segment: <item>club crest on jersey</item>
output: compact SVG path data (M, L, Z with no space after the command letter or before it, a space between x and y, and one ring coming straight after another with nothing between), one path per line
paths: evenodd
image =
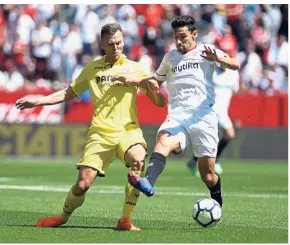
M129 67L124 67L123 69L122 67L122 72L128 73L129 71Z
M185 63L184 63L175 67L172 68L172 72L174 73L178 73L183 71L185 70L192 69L196 69L200 66L198 65L200 64L191 62L187 62Z

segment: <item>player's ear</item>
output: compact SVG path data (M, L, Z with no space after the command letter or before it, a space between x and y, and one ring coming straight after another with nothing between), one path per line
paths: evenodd
M195 40L197 38L198 34L197 30L194 30L192 33L193 40Z
M101 39L100 42L100 48L104 49L103 44L103 39Z

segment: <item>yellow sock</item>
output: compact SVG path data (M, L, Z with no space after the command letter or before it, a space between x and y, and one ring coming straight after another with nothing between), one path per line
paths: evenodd
M123 211L122 218L130 218L132 213L134 210L140 194L140 191L136 189L128 182L126 185L125 190L125 198L123 206ZM137 174L141 176L144 176L144 171L133 171Z
M63 221L67 222L70 216L74 210L82 205L85 199L85 195L80 196L76 196L74 195L72 189L73 191L74 186L73 186L68 193L63 207L63 211L60 214L60 216L65 220Z

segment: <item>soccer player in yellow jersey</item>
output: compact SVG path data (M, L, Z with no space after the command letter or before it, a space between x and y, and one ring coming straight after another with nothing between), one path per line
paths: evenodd
M62 211L57 216L41 218L36 224L37 227L55 227L66 223L74 210L82 205L85 199L85 194L92 184L97 176L104 177L107 168L116 156L128 167L137 174L143 175L144 167L144 161L146 154L146 143L139 125L137 117L136 99L137 87L124 84L114 78L125 74L140 79L148 77L143 71L138 63L128 60L123 53L124 42L123 37L122 30L119 24L114 23L103 26L101 30L101 46L105 53L105 56L98 60L88 63L84 68L78 78L74 81L65 89L41 98L37 100L22 98L16 101L16 105L18 109L32 108L36 106L50 105L59 103L70 100L81 94L88 89L90 90L94 108L94 112L85 143L84 152L80 160L76 165L79 171L78 178L76 182L68 193ZM127 183L125 190L125 197L122 218L118 220L117 227L118 230L131 230L136 231L140 230L131 223L131 215L134 209L139 196L139 191ZM139 86L157 106L165 106L165 99L158 89L158 85L156 82L156 86L145 87L149 85Z

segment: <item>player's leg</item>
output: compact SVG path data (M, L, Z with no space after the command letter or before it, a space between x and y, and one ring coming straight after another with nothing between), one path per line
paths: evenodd
M131 168L132 172L139 176L143 176L144 174L145 161L147 145L143 136L142 130L138 127L136 128L132 128L127 130L121 138L117 150L117 155L120 160L124 163L127 168ZM128 182L125 187L125 196L123 205L123 209L122 218L118 220L117 229L122 230L127 230L138 231L141 229L134 226L131 222L131 216L135 209L138 199L139 199L140 191L136 189Z
M150 162L146 171L146 177L153 187L158 177L162 172L166 164L166 159L171 152L175 152L177 154L182 152L182 150L180 146L180 139L174 135L166 131L160 131L158 135L156 144L150 158Z
M226 148L231 140L235 138L235 131L232 123L229 117L227 112L226 111L224 112L218 113L219 126L223 131L223 135L221 139L219 141L217 149L216 163L215 168L215 172L220 175L223 171L220 160L220 157L225 148Z
M135 209L138 200L140 195L140 191L134 187L128 182L125 187L125 197L124 201L123 206L122 218L118 220L117 229L121 230L125 230L138 231L141 229L136 227L131 223L131 216ZM124 158L127 167L130 166L132 172L139 176L144 176L145 160L147 153L143 144L138 144L131 146L126 152L125 150Z
M233 127L232 126L228 128L224 128L224 134L223 138L219 141L218 145L216 161L219 162L220 158L221 155L225 148L228 146L229 142L235 138L235 131Z
M154 191L153 187L157 179L162 172L166 164L166 159L170 152L180 148L180 144L178 138L163 130L158 136L157 142L154 148L154 152L151 154L150 161L148 167L146 171L145 177L141 177L137 175L133 172L129 172L128 179L131 185L132 185L139 190L149 197L154 195Z
M116 154L116 147L109 146L109 147L102 144L99 144L94 141L89 139L85 145L84 153L80 161L75 165L79 170L78 178L75 184L68 193L66 199L64 203L63 209L59 215L51 217L46 217L41 219L37 222L36 226L41 227L54 227L58 226L67 222L69 218L73 211L82 205L85 199L85 194L88 190L94 181L97 175L98 176L104 177L106 169L108 168L109 164L114 158Z
M97 170L90 167L84 166L80 166L79 169L79 173L78 178L76 183L71 189L66 198L61 215L67 223L67 221L75 209L76 209L82 205L85 199L85 194L89 189L93 183L98 173L98 171Z
M197 158L194 154L191 159L187 162L187 166L190 172L197 177L201 177L200 176L198 168L198 165Z
M210 191L211 198L215 200L222 206L221 182L221 180L219 176L215 174L215 163L216 159L214 157L204 156L198 158L198 165L202 181L204 182Z
M218 123L220 127L224 132L222 139L220 140L219 141L217 149L217 154L215 168L215 172L220 175L222 174L223 170L221 166L219 157L230 141L235 137L235 133L232 122L231 121L226 110L216 110L216 114L218 118ZM194 175L198 177L200 176L197 165L197 158L194 154L191 159L187 164L187 165L189 169Z
M230 141L235 138L235 131L232 123L231 120L228 115L227 111L222 111L217 113L219 125L222 130L223 128L223 136L221 140L220 140L218 144L217 153L216 162L219 162L220 160L220 156L224 150L227 146Z
M129 182L136 188L143 192L147 196L152 196L154 193L153 187L158 177L162 172L166 164L166 159L170 152L173 152L177 154L181 153L184 149L187 143L187 134L185 130L177 121L171 120L166 120L161 126L157 134L157 142L151 155L149 164L144 178L142 178L131 172L128 176Z
M59 215L51 217L45 217L39 220L36 225L38 227L56 227L60 225L65 224L68 220L70 216L74 211L76 209L82 205L85 199L85 194L90 187L94 181L97 175L98 171L90 167L84 166L80 166L79 171L78 178L76 182L72 187L68 193L65 201L64 204L62 212Z
M229 117L227 112L219 112L218 110L217 115L220 128L225 132L223 132L223 136L219 142L217 147L217 151L215 169L215 173L219 175L223 174L223 170L220 161L220 157L225 148L228 146L229 142L235 138L235 131L232 123ZM197 166L197 158L198 157L194 156L192 158L187 164L188 167L193 174L197 176L200 176Z
M215 112L209 109L208 111L201 115L197 114L198 122L190 126L190 135L194 153L198 160L198 166L200 174L202 180L206 185L210 191L210 196L214 199L222 206L221 185L220 177L215 174L215 166L217 150L218 138L218 120L217 116Z

